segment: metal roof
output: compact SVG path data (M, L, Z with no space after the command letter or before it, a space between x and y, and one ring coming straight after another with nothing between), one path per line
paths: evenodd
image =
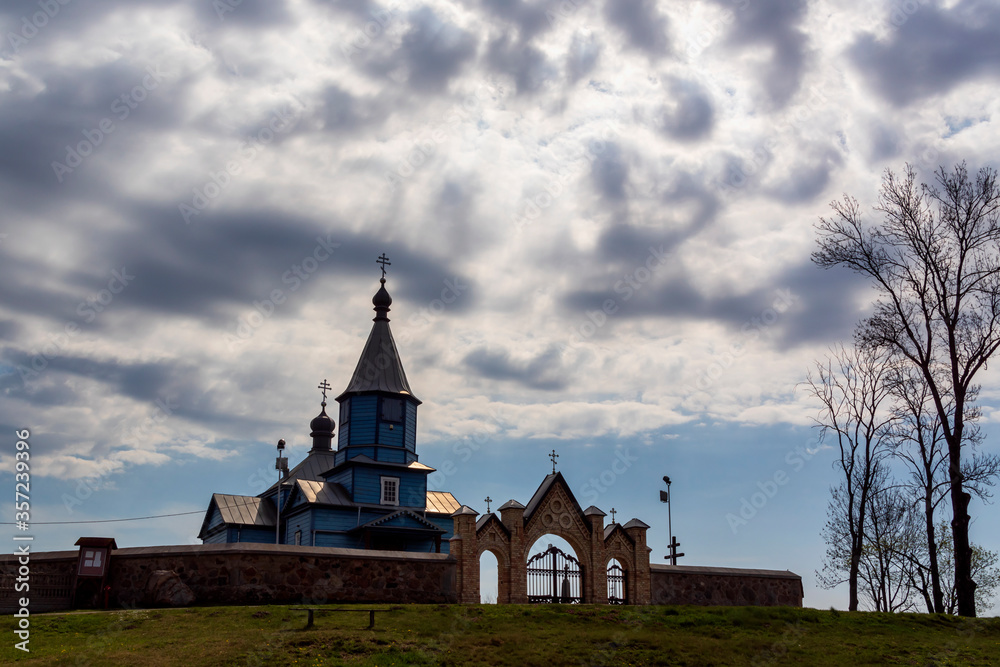
M219 510L223 523L230 524L265 526L275 527L276 520L275 509L271 501L256 497L221 494L215 493L212 500Z
M430 491L426 491L426 509L428 512L445 514L449 515L458 510L461 506L451 492Z
M343 507L356 507L360 503L355 503L345 488L339 484L329 482L312 480L296 480L296 488L307 504L319 504ZM428 491L426 495L426 511L431 513L444 514L451 514L461 506L450 492Z
M341 485L333 483L313 480L297 480L298 489L307 503L311 503L341 506L349 506L354 504L346 490Z
M335 467L335 452L324 450L312 450L305 459L293 468L282 482L283 486L289 485L299 479L308 480L323 480L322 474ZM277 482L274 482L262 495L266 495L275 492L277 488Z
M363 454L360 454L344 461L341 465L356 464L376 465L381 467L400 468L423 471L432 472L437 470L415 460L409 463L401 463L385 461L378 461ZM371 445L376 447L379 445Z
M377 391L406 395L421 403L411 392L389 325L389 320L376 318L367 341L353 375L347 387L336 400L341 402L348 394Z

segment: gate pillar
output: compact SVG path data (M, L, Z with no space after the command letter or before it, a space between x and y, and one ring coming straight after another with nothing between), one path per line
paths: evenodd
M582 513L591 526L590 540L588 546L590 567L584 572L586 591L584 601L595 604L608 604L607 583L607 566L605 558L604 531L604 518L606 514L595 506L591 506Z
M476 530L476 521L477 513L470 507L464 505L450 516L454 519L454 537L449 540L449 552L457 561L456 589L458 602L468 604L478 604L480 600L480 571Z
M501 521L510 533L510 549L509 553L510 573L509 583L510 603L515 604L524 604L528 603L527 588L527 549L529 545L524 545L524 506L514 500L510 500L499 508Z
M649 554L651 550L646 543L646 532L649 526L640 520L634 518L622 527L635 543L634 574L629 577L629 604L647 605L651 604L651 575Z

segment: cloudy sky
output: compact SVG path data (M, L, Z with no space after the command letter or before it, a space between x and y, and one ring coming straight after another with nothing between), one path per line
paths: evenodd
M31 430L33 521L72 522L203 511L213 492L256 494L273 480L274 442L285 437L293 464L305 456L322 378L345 388L369 330L380 252L388 253L393 330L420 407L420 459L440 470L434 484L482 512L482 498L527 500L548 471L551 448L581 502L649 522L654 563L668 543L660 477L673 477L673 526L689 564L790 569L804 576L807 606L846 606L846 591L815 587L833 452L818 447L809 421L816 412L799 385L813 359L850 334L871 296L863 280L811 265L815 222L844 191L871 205L883 170L911 162L928 182L938 164L997 165L1000 6L986 1L604 0L241 0L15 0L0 6L0 407L5 484L12 484L14 430ZM36 525L37 549L68 549L80 535L111 535L123 546L195 542L201 515L117 523ZM972 540L999 549L997 507L975 502ZM788 478L743 525L729 519L778 472ZM984 377L983 404L988 434L1000 416L1000 378Z

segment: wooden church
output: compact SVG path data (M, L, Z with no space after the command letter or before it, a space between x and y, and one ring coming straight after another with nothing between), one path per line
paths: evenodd
M213 494L199 536L203 543L247 542L421 552L448 552L448 539L454 535L452 514L462 507L450 492L427 491L427 477L435 469L419 462L416 447L417 411L421 401L412 394L389 325L388 314L392 300L386 289L384 267L380 287L373 299L375 315L373 327L349 384L338 397L340 430L336 451L332 446L335 424L326 411L326 390L329 386L324 379L321 413L310 422L312 446L305 459L259 496Z

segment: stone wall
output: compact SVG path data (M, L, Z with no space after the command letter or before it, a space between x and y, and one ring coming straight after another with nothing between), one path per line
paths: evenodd
M29 609L32 613L65 609L70 607L73 581L73 576L79 555L78 551L30 553L28 591L19 593L16 589L19 565L17 555L9 554L0 555L0 614L14 613L17 609L19 599L26 596L29 600Z
M732 606L792 606L801 607L803 602L803 589L800 576L788 571L781 571L651 564L652 604L678 604Z
M320 604L326 602L449 603L458 602L457 561L447 554L375 551L301 546L236 543L115 549L111 556L109 603L113 606L151 606L147 586L154 571L173 571L194 595L195 604L248 604L279 602ZM787 571L754 570L650 564L652 604L802 606L803 594L800 576ZM34 612L68 608L78 551L31 554L30 609ZM0 555L0 613L13 613L19 594L13 591L18 564L14 555Z
M235 543L227 544L125 548L112 551L108 583L111 587L109 599L112 606L149 606L152 602L146 588L154 571L173 571L194 595L196 604L222 604L363 602L402 603L455 603L455 562L444 554L360 550L302 546ZM77 561L77 552L59 552L60 558L41 559L42 553L32 557L32 586L37 575L72 577ZM4 581L17 565L9 557L0 557L0 568ZM9 599L5 589L1 606L5 612ZM36 610L33 594L31 610Z

